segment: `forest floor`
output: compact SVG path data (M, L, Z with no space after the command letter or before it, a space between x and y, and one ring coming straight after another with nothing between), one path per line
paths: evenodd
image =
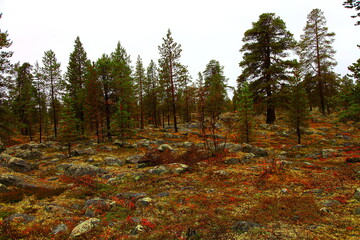
M304 135L302 145L297 145L295 135L288 130L281 118L273 125L262 124L263 119L259 117L251 145L237 142L234 131L228 123L222 123L216 137L218 152L206 150L203 139L195 123L180 125L179 134L170 129L147 128L138 132L125 146L119 146L119 142L98 144L93 141L81 142L74 145L72 157L67 156L66 148L55 142L36 143L24 143L9 147L0 154L0 240L15 239L188 239L360 239L360 134L359 125L337 123L335 115L326 117L312 113L309 128ZM207 147L211 149L213 136L209 135Z

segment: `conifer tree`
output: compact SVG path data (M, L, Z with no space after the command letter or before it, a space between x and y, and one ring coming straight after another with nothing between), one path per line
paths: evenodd
M70 55L69 62L67 69L66 77L67 83L67 91L72 99L73 105L74 103L73 109L75 110L75 114L79 124L77 127L80 133L84 134L84 112L85 90L85 78L87 67L89 63L87 56L79 37L77 37L75 41L74 50Z
M35 106L37 110L38 116L38 122L39 142L41 143L43 138L44 126L48 125L45 123L45 119L47 119L46 114L47 116L46 102L45 83L44 83L42 75L40 66L39 66L38 62L36 62L34 67L33 72L34 79L33 80L35 89L36 97L35 95L36 102Z
M85 100L84 105L85 123L87 123L87 128L91 131L95 131L98 144L102 140L103 134L103 125L105 113L105 106L103 101L104 97L103 91L100 80L95 63L88 66L85 83Z
M215 60L211 60L207 65L205 71L203 72L204 82L204 86L206 90L206 106L205 110L211 119L213 124L215 124L216 120L219 116L225 109L225 100L227 96L226 88L226 84L227 80L224 75L223 70L223 66L221 66L219 62Z
M0 28L0 145L2 140L8 139L11 132L11 125L12 121L11 118L11 114L8 102L8 95L7 97L9 82L11 78L10 73L12 69L12 66L10 62L10 58L11 58L14 52L5 50L10 47L12 43L7 32L8 31L2 32ZM0 13L0 20L2 16Z
M49 51L45 51L43 59L42 76L44 78L45 86L47 91L50 96L50 104L52 112L52 116L54 133L55 139L58 134L57 127L58 129L58 98L60 93L61 87L61 73L60 64L57 60L55 54L52 50L47 50Z
M64 104L61 113L60 130L60 134L59 138L60 142L61 142L66 145L68 149L68 154L70 158L71 156L71 148L73 144L79 137L80 133L78 130L78 121L80 121L76 118L76 114L74 109L73 108L74 104L72 102L71 103L72 99L68 94L64 96L63 100Z
M201 133L204 137L206 128L205 123L205 117L206 97L206 89L204 85L204 83L203 76L201 72L198 73L197 86L198 90L197 95L197 107L198 119L201 131Z
M114 111L114 106L113 108L114 103L115 93L115 89L112 74L112 63L111 59L108 55L104 54L101 58L97 60L96 64L95 64L98 77L101 87L103 95L103 101L105 114L106 134L108 141L112 141L111 132L111 117Z
M113 120L111 127L113 134L118 136L118 139L120 142L122 146L128 138L132 135L133 122L130 115L130 113L127 109L129 108L125 105L122 105L121 100L117 106L117 110L114 115Z
M344 8L355 9L355 11L360 11L360 0L347 0L342 4L346 7ZM360 17L360 12L359 12L354 15L350 17L355 18ZM355 25L360 25L360 21L357 21Z
M111 77L112 85L114 88L113 100L113 104L116 108L114 112L118 112L120 108L121 110L122 118L128 117L129 119L122 121L130 123L133 119L137 117L135 111L135 98L134 100L135 93L134 80L132 77L132 73L130 57L127 53L124 47L118 42L117 46L115 50L111 55Z
M24 63L22 64L18 63L15 65L16 79L16 83L14 91L11 95L14 97L13 102L13 109L18 120L20 126L21 134L29 136L31 141L33 140L33 126L35 122L35 111L36 113L35 104L35 95L36 97L35 89L33 85L32 66L28 63Z
M335 51L332 46L334 39L335 33L329 32L326 26L326 20L323 13L320 9L313 9L308 16L308 20L304 29L304 33L301 37L299 52L303 75L310 74L317 86L317 94L319 97L320 109L323 114L325 114L326 106L326 96L325 92L326 78L327 74L332 72L333 67L336 65L334 58Z
M146 78L144 84L144 89L145 93L144 100L145 101L144 106L145 104L147 111L147 117L149 121L149 124L154 124L156 128L157 127L159 123L158 114L158 94L159 80L157 71L157 67L154 61L152 60L151 59L149 66L147 67Z
M171 35L170 28L167 33L166 38L163 38L164 43L160 46L158 46L159 52L160 53L159 66L161 70L160 73L160 77L164 82L166 87L166 91L170 98L171 108L173 117L173 121L175 132L178 132L177 123L176 95L176 88L179 80L179 71L180 59L182 50L180 44L176 43Z
M135 69L135 80L137 84L137 89L139 101L140 122L140 129L144 129L144 88L145 74L145 70L143 66L142 60L140 56L138 56Z
M241 140L247 143L249 143L253 134L254 120L253 101L252 94L249 88L249 83L245 82L239 87L238 91L237 98L236 96L237 102L238 117L239 122L237 123L237 127L240 137Z
M287 116L287 122L291 130L295 130L297 137L297 143L301 145L301 136L306 128L308 127L309 112L308 105L307 97L300 79L300 72L295 70L294 76L291 82L290 102L288 107Z
M240 66L244 69L238 80L239 82L250 81L250 89L255 93L255 97L259 99L265 99L266 103L266 123L271 124L276 120L275 109L277 105L275 99L278 89L279 81L285 81L289 78L288 73L288 69L292 67L294 62L286 58L289 56L288 50L292 50L295 45L295 42L291 33L286 30L285 22L278 17L273 13L265 13L260 16L258 21L253 23L253 27L245 32L243 40L244 44L240 51L243 52L243 61L240 62Z

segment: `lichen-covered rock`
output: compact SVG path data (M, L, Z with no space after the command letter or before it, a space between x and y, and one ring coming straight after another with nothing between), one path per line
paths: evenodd
M70 235L70 238L74 238L79 236L90 231L98 225L99 225L100 221L99 219L95 218L91 218L81 223L75 227L72 231Z
M38 168L39 167L35 164L30 163L26 161L23 159L15 157L13 157L9 160L8 160L5 166L15 171L25 173L33 170Z
M24 159L34 159L39 158L43 155L42 154L39 150L36 149L28 150L17 149L19 150L16 150L15 157L21 158Z
M54 228L52 232L53 236L54 235L61 233L64 233L68 231L68 226L65 224L62 223L60 224L55 227Z
M145 197L140 199L136 202L136 206L141 207L146 207L150 205L153 201L153 199L149 197Z
M248 221L239 221L235 223L232 228L234 232L243 233L248 232L249 230L253 228L257 228L262 227L260 224Z
M257 157L264 157L268 156L268 154L267 150L266 150L262 148L256 147L249 144L244 144L242 151L246 153L252 153Z
M93 176L99 174L103 174L107 173L107 171L101 168L88 164L74 164L65 169L65 175L75 177L87 175L91 175Z
M160 165L148 170L148 173L152 174L161 175L159 174L164 174L168 172L169 172L169 171L165 165Z
M160 165L148 170L148 173L152 174L156 174L158 175L168 173L173 173L180 174L186 172L190 169L188 165L177 163L170 163L172 164L168 164Z
M84 149L74 149L71 153L72 156L79 156L88 155L92 155L96 154L96 150L95 150L92 148L86 148Z
M145 157L142 155L133 155L128 157L127 157L125 161L126 161L126 163L132 164L136 164L143 158Z
M166 144L163 144L159 146L158 149L158 150L162 152L167 150L171 151L175 151L174 150L170 145Z
M355 190L354 197L355 199L359 201L360 201L360 188L358 188Z
M124 161L112 156L109 156L104 158L104 162L106 165L115 166L121 166L125 165L125 162Z
M26 214L25 214L16 213L12 214L4 219L5 222L10 222L15 221L24 223L28 223L33 221L37 218L36 217Z
M8 187L8 186L12 186L26 188L36 188L36 186L32 184L27 182L24 178L17 176L16 176L9 174L0 174L0 183L3 184ZM35 179L30 179L33 181L35 181ZM26 177L29 178L31 177Z

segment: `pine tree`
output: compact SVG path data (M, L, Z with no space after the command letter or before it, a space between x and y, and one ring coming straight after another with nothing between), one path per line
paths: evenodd
M307 98L304 88L301 82L300 75L299 71L295 71L294 76L291 82L290 102L288 107L287 116L287 122L290 129L295 130L297 137L297 143L301 145L301 136L303 132L308 126L309 112Z
M55 139L58 134L57 127L58 129L58 99L61 88L61 74L60 63L58 63L55 54L52 50L49 50L44 53L43 61L42 74L41 74L44 79L46 89L50 96L50 102L52 113L53 126Z
M163 81L170 98L172 114L173 116L173 121L175 132L178 132L177 121L176 96L176 90L177 92L176 86L178 82L180 59L182 50L180 44L176 43L171 35L170 28L167 33L166 38L163 38L164 43L160 46L158 46L159 52L160 53L159 66L161 70L160 73L160 77Z
M115 88L112 75L112 62L109 56L105 54L101 57L101 58L97 60L96 64L95 64L98 77L101 87L103 95L103 101L105 114L106 128L106 134L108 141L112 141L111 130L111 117L114 111L114 104L115 92Z
M203 76L201 72L198 73L197 86L197 90L198 88L197 95L197 105L198 121L200 126L201 132L201 133L204 137L206 128L205 123L205 116L206 110L205 112L206 104L206 89L204 85L204 83Z
M346 7L344 8L355 9L355 11L360 11L360 1L358 0L348 0L344 2L343 1L343 5ZM355 18L360 17L360 12L358 12L358 13L350 17ZM360 21L357 21L355 25L360 25Z
M294 62L286 59L289 55L288 50L293 49L295 42L291 33L286 30L285 22L278 17L273 13L265 13L260 16L258 21L253 23L253 27L245 32L243 40L244 44L240 51L244 53L243 57L243 61L240 62L240 66L244 69L238 80L240 82L247 81L251 81L250 89L256 93L255 97L265 99L267 111L266 116L266 123L271 124L276 120L275 110L276 106L275 96L280 82L288 79L288 69L293 66Z
M39 141L41 144L43 137L44 126L46 126L47 125L45 121L47 113L46 105L46 101L45 84L43 80L43 79L40 66L39 65L36 61L33 72L34 80L33 79L35 89L36 97L36 104L35 106L37 110L38 116L38 122Z
M237 107L239 120L237 125L237 129L241 140L247 142L245 143L249 143L253 134L254 120L253 101L252 94L249 88L249 83L245 82L240 86L239 87L236 99L237 99Z
M223 70L223 66L221 66L219 62L215 60L211 60L207 65L205 71L203 72L204 82L204 86L206 90L206 106L205 110L211 119L212 123L215 124L216 120L225 109L225 100L227 96L226 88L226 84L227 80L224 75Z
M301 37L299 52L303 75L309 74L313 77L313 81L315 81L317 86L317 95L319 96L320 108L321 112L325 115L326 106L327 102L326 101L325 89L326 81L326 74L331 73L333 68L336 64L334 57L335 51L332 46L334 39L335 33L329 32L326 26L326 20L323 13L320 9L313 9L308 16L308 20L304 29L304 33Z
M61 112L60 131L59 141L66 145L68 149L68 153L70 158L71 156L71 148L73 144L79 137L80 133L78 130L78 121L80 121L76 118L76 114L74 109L73 108L74 104L72 103L72 99L69 95L65 95L63 100L64 104Z
M135 80L137 84L137 89L139 102L140 122L140 129L144 129L144 88L145 74L145 70L143 66L142 60L140 56L138 56L135 69Z
M67 83L67 91L72 99L74 105L73 107L75 111L76 118L78 119L79 126L76 127L83 135L85 130L84 127L84 112L85 90L85 78L87 67L89 63L87 56L79 37L77 37L75 41L74 50L70 55L69 62L67 69L66 77Z
M147 69L145 82L144 83L144 89L145 93L144 100L144 104L148 110L147 115L148 121L149 119L149 124L154 124L156 128L157 127L159 123L158 114L158 94L159 80L157 72L157 67L154 61L152 59Z
M111 125L112 132L116 135L118 136L118 139L120 142L122 146L128 138L132 135L133 122L130 115L131 115L129 111L127 109L129 108L125 105L122 105L121 102L117 105L117 111L115 112L113 121Z
M9 38L8 31L2 32L0 28L0 146L1 144L1 140L9 139L11 132L11 123L12 123L10 110L8 102L8 97L7 95L11 78L10 74L12 69L12 66L10 62L10 58L12 57L13 53L12 51L6 51L5 49L9 48L12 44L11 40ZM0 13L0 20L2 16Z
M84 115L85 123L87 123L87 128L91 131L95 131L98 144L102 140L103 134L103 123L105 119L104 102L104 97L103 91L95 63L88 66L87 73L85 77L85 94L84 111Z
M35 115L36 111L35 107L36 103L35 101L36 97L36 90L33 85L32 66L28 63L22 63L24 64L17 63L15 66L16 79L16 83L15 88L11 95L13 96L13 111L15 112L15 116L17 117L21 132L22 135L28 135L31 142L33 139L33 127L35 123Z
M130 57L120 43L119 41L115 50L111 55L111 83L114 88L113 100L114 106L121 106L122 110L127 112L126 117L128 117L127 122L132 122L131 118L136 118L135 109L135 98L134 100L135 93L134 80L132 77L132 73ZM121 117L125 117L124 115Z

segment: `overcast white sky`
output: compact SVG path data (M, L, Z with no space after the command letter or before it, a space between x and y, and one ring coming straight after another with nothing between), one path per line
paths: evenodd
M111 54L119 40L130 56L135 66L137 55L141 56L146 68L151 59L157 60L159 56L158 47L163 42L162 38L166 36L167 28L171 29L175 41L181 44L183 49L181 62L189 67L190 73L195 81L198 71L204 71L206 64L212 59L218 60L224 67L225 76L229 79L229 84L235 86L237 77L241 71L238 64L241 60L240 50L244 32L250 28L252 23L258 20L259 15L266 12L273 12L286 22L287 29L293 33L295 38L299 40L307 20L307 16L313 8L319 8L324 12L329 30L336 33L334 47L337 52L335 56L338 62L335 71L343 75L347 73L347 67L360 57L360 51L356 45L360 43L360 26L354 26L355 20L349 17L354 14L353 10L345 9L342 5L343 0L260 0L252 1L230 0L184 0L180 1L166 0L44 0L0 0L0 11L3 15L0 21L1 31L7 30L10 38L13 42L11 49L14 53L12 61L28 62L33 64L37 61L41 62L45 50L53 49L65 72L70 54L73 50L75 37L79 36L90 59L95 62L103 53Z

